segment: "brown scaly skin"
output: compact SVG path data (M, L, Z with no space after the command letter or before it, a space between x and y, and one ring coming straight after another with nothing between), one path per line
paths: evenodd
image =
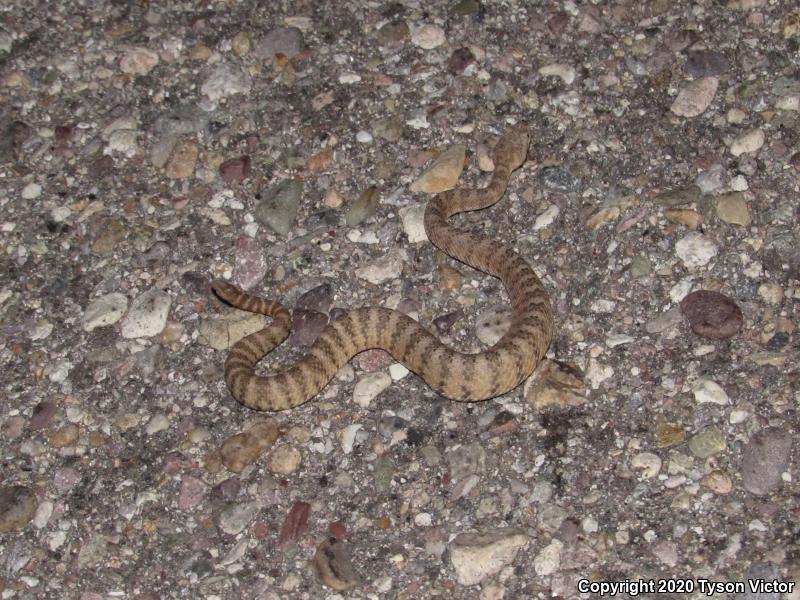
M291 314L281 304L251 295L224 281L216 281L211 285L218 296L233 306L272 317L273 321L268 327L244 338L232 346L225 364L225 379L234 397L248 408L265 411L280 411L302 405L323 389L339 369L357 353L373 348L383 348L442 395L455 401L477 401L492 398L512 390L530 375L548 348L553 333L553 318L549 298L540 280L526 262L510 248L486 236L454 230L447 226L447 219L456 213L487 208L500 200L505 192L511 173L525 163L529 141L526 124L517 124L501 138L494 151L495 170L488 186L481 189L455 189L438 195L429 202L424 217L425 228L430 241L447 254L471 266L501 279L510 295L512 318L509 330L494 346L479 354L466 354L450 349L415 321L398 311L377 307L355 309L329 323L299 362L276 374L265 377L254 374L255 365L289 335Z

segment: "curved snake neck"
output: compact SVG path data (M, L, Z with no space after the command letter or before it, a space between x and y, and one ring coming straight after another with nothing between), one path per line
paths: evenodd
M248 408L266 411L281 411L301 405L314 397L355 354L374 347L384 349L443 396L458 401L478 401L498 396L514 388L531 374L549 346L553 330L552 310L546 290L532 269L514 250L486 236L454 230L447 225L447 219L454 214L486 208L498 202L505 192L512 172L525 163L529 141L527 125L519 124L510 129L498 142L493 154L495 169L489 185L481 189L454 189L436 196L429 202L424 215L425 230L431 242L453 258L500 279L509 293L512 311L509 331L491 348L476 354L461 353L446 346L414 320L398 311L379 307L353 309L329 323L299 362L277 373L265 377L255 374L255 365L290 334L290 312L280 303L252 295L225 281L217 280L211 285L218 296L235 307L271 317L273 322L265 328L245 337L233 345L225 363L225 380L233 396Z

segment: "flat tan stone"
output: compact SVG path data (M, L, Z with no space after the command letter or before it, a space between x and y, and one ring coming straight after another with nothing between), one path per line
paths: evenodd
M430 166L422 173L418 179L411 184L410 189L413 192L439 193L454 188L464 167L466 148L462 145L456 145L451 147L436 158Z

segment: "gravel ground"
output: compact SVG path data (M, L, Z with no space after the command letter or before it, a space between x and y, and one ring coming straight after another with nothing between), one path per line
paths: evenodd
M0 598L80 599L253 598L564 598L613 597L799 599L800 570L798 319L800 315L800 10L786 0L415 2L28 2L9 0L0 9L0 353L1 359ZM437 253L421 231L421 208L437 185L481 185L492 168L491 147L510 123L528 121L533 136L527 165L515 175L502 205L457 219L461 228L488 232L527 257L552 296L557 330L547 360L532 381L501 398L471 405L446 401L380 351L361 353L312 402L288 412L265 416L239 406L224 387L222 368L230 340L262 326L263 318L227 307L209 291L212 278L226 278L292 306L296 330L265 367L292 362L339 309L379 304L408 312L454 347L477 352L507 323L506 296L499 282ZM745 584L760 579L776 584L758 591Z

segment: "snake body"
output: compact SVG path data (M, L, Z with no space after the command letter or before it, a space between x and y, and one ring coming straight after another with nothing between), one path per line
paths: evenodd
M290 331L290 312L280 303L252 295L225 281L217 280L211 285L218 296L235 307L271 317L271 325L236 342L229 351L224 370L225 380L233 396L248 408L265 411L280 411L298 406L313 398L354 355L367 349L382 348L442 395L456 401L479 401L503 394L514 388L530 375L548 348L553 332L552 310L546 290L530 266L512 249L487 236L454 230L447 225L448 218L457 213L487 208L502 199L512 173L525 162L529 143L527 125L518 123L498 141L493 153L495 169L488 187L477 189L454 189L437 195L429 202L424 215L424 225L429 240L445 253L468 265L499 278L504 284L510 297L512 314L509 331L489 349L476 354L462 353L449 348L414 320L398 311L380 307L352 309L328 324L300 361L279 372L265 377L255 374L255 366L264 356L286 339Z

